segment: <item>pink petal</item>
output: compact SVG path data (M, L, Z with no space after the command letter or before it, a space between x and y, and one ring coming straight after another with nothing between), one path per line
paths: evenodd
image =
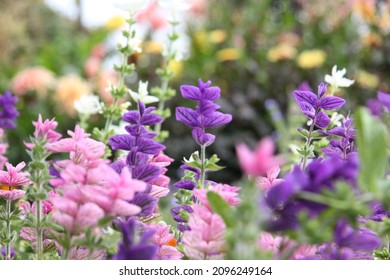
M139 206L135 205L123 200L116 200L111 208L111 213L120 216L128 217L131 216L138 214L142 209Z

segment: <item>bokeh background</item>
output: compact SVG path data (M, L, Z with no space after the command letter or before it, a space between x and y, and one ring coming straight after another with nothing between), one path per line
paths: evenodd
M275 138L280 152L286 152L294 139L296 123L304 121L297 115L291 98L291 92L304 82L315 90L319 82L324 81L324 75L331 72L333 65L347 69L347 77L356 81L351 88L337 93L348 99L345 112L352 111L358 104L364 104L379 91L389 92L390 78L390 0L336 0L330 1L296 0L188 0L192 5L190 11L180 14L179 41L176 47L182 54L182 59L169 65L175 73L171 86L178 91L181 84L197 84L198 78L211 81L222 89L221 110L233 115L233 123L217 130L217 141L209 149L209 153L217 153L227 168L215 174L212 178L221 182L232 183L241 176L236 162L234 145L242 140L253 147L263 136L271 135ZM29 160L22 144L34 130L31 123L40 113L47 118L55 117L59 124L59 129L63 134L78 121L73 102L89 92L99 96L103 102L110 102L110 97L105 90L108 82L115 83L118 77L111 66L120 58L115 45L121 41L120 30L124 27L126 14L112 5L109 0L0 0L0 92L10 90L19 97L18 108L21 113L15 130L8 133L9 143L8 157L12 163ZM127 85L136 91L139 80L149 80L149 87L158 86L160 81L155 72L162 62L161 52L170 28L168 12L152 1L147 9L138 15L137 35L142 41L143 53L127 58L136 64L136 74L126 79ZM172 116L162 126L171 133L165 143L167 147L166 153L176 160L169 172L172 177L181 176L177 171L183 157L189 157L196 147L191 137L190 129L179 123ZM178 93L167 105L173 109L185 101ZM90 127L102 125L101 116L95 115L90 121Z

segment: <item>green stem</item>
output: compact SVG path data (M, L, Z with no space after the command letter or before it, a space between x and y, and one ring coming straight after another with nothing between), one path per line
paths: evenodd
M163 113L165 106L165 96L168 89L169 80L170 80L169 78L165 77L162 79L161 94L161 95L158 107L158 112ZM154 132L158 135L157 136L160 134L161 130L162 123L157 123L155 126Z
M6 223L7 235L7 239L10 240L11 238L11 202L10 200L6 200ZM11 257L11 243L9 240L6 245L6 255L5 259L10 261Z
M312 137L312 135L314 128L316 120L316 118L315 117L312 124L311 124L305 145L308 150L309 148L311 143ZM305 169L307 164L308 156L309 155L304 155L302 159L302 169Z
M200 187L202 190L205 186L204 187L205 179L205 171L206 166L205 165L206 151L206 147L205 145L201 145L201 154L200 161L201 159L200 182Z
M42 220L42 201L40 200L37 201L36 214L36 225L37 239L36 254L37 260L42 260L43 258L43 239ZM41 191L41 188L39 188L39 191Z

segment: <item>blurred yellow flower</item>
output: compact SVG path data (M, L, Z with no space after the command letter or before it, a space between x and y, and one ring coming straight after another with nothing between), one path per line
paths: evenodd
M80 99L81 96L89 94L91 91L89 86L87 82L79 77L75 75L69 75L60 78L57 82L57 86L53 98L56 103L57 103L58 109L66 113L71 116L74 116L76 112L73 105L75 101Z
M158 54L162 53L162 52L164 48L163 44L159 42L153 41L144 41L142 45L142 50L146 53L154 54Z
M299 67L306 69L316 68L322 66L326 59L326 53L322 50L318 49L314 49L312 50L307 50L300 53L297 59L297 63Z
M210 32L208 37L209 37L210 42L215 44L219 44L225 41L227 37L227 35L226 31L219 29L218 29Z
M225 61L230 61L239 59L241 56L241 52L239 49L235 48L226 48L217 52L217 56L218 60L222 62Z
M288 60L293 59L296 55L296 51L295 47L290 44L286 43L281 43L276 46L269 49L267 53L267 59L271 62L276 62L282 60Z
M182 75L184 67L183 61L179 60L172 60L168 66L168 69L175 73L174 78L175 79L176 79L180 77Z
M356 74L356 80L359 85L364 88L373 89L377 88L380 82L379 77L374 74L368 72L363 70L359 70Z
M199 30L194 33L194 42L197 48L198 48L204 53L206 53L210 51L210 47L211 47L210 43L208 40L208 35L206 31L202 30Z
M107 29L111 31L117 30L118 29L122 27L126 24L126 20L121 16L114 16L106 22L105 27Z

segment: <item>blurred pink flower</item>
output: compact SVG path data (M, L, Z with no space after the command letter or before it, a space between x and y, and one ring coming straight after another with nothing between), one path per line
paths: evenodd
M8 160L6 156L5 158L5 154L7 150L8 146L6 143L1 143L0 146L0 170L2 170L3 169L5 164Z
M84 66L84 70L88 78L91 78L96 76L99 71L101 67L101 59L96 57L89 57L85 63Z
M267 177L258 177L256 181L261 189L266 190L272 186L279 183L283 181L283 179L277 179L278 174L279 176L280 170L279 166L276 165L268 170L267 169L266 175L267 173Z
M183 241L185 254L191 259L199 260L212 259L223 259L224 255L226 227L222 219L219 215L213 213L206 208L199 205L193 205L193 213L190 214L189 223L191 230L184 232Z
M39 96L45 96L49 88L54 85L55 79L53 73L45 68L41 67L31 67L33 68L28 68L18 73L12 81L11 84L11 89L15 95L20 96L25 94L31 91L36 91Z
M114 102L114 98L109 90L109 85L117 85L118 83L118 75L116 72L112 71L99 71L97 77L96 84L97 90L99 94L103 101L107 104L111 104Z
M273 142L271 138L268 137L261 140L254 151L252 151L244 144L239 144L236 146L236 150L239 162L244 173L255 177L264 175L269 169L276 165L279 165L283 163L283 160L281 156L274 156L275 147Z
M177 260L182 258L184 256L175 248L176 242L174 238L174 234L169 233L170 228L169 224L168 226L156 224L158 225L154 225L148 226L154 230L154 234L151 241L154 244L158 245L159 249L157 253L157 259L162 260Z
M195 189L193 190L194 196L198 199L199 199L203 206L205 206L208 210L212 211L207 199L207 193L210 191L216 192L218 194L230 205L232 206L236 206L240 203L240 199L238 195L238 192L240 188L231 186L226 184L217 184L209 187L209 189Z
M201 15L205 15L207 11L207 0L191 0L189 1L191 5L190 11L196 15L201 16Z
M157 1L154 0L149 2L147 8L142 10L137 13L136 18L138 22L147 24L152 30L162 29L168 26L168 22L166 14L164 12L157 2Z

